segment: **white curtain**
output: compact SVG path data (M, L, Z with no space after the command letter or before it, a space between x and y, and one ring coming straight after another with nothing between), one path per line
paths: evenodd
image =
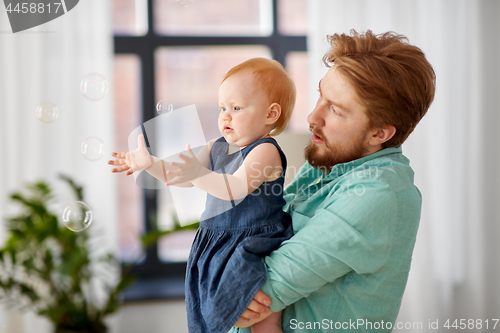
M110 90L101 101L89 101L80 92L80 82L88 73L98 73L104 76L111 88L113 44L111 28L111 1L85 0L59 18L46 24L15 34L11 31L6 11L0 8L0 213L2 220L0 227L0 244L5 240L4 218L15 212L17 208L8 201L8 194L15 190L21 190L25 183L43 179L53 185L58 203L54 208L61 210L70 201L74 200L70 193L57 177L60 172L72 176L75 181L83 185L86 202L94 212L94 221L89 231L99 235L99 245L110 251L116 251L114 180L106 163L113 148L112 94ZM13 311L1 310L0 315L0 333L43 333L52 331L48 321L30 314L23 316ZM99 138L105 143L105 157L93 162L86 160L80 152L80 144L91 135ZM50 101L59 107L59 116L53 123L45 124L39 121L35 115L36 106L43 101Z
M350 28L360 31L371 30L378 34L390 30L406 35L411 43L420 47L434 67L437 77L437 89L434 103L415 131L403 146L403 152L410 160L416 174L415 181L423 194L423 211L409 279L398 321L406 325L406 329L395 331L448 332L443 326L447 319L466 319L483 320L482 325L475 322L473 332L490 332L492 320L500 316L500 243L497 239L500 235L500 194L498 190L500 183L499 163L500 121L498 98L500 91L500 20L500 1L491 0L308 0L308 38L311 96L317 96L317 84L326 71L320 60L328 47L326 35L337 33L349 33ZM422 323L422 330L408 330L409 325ZM439 330L429 329L429 322L439 324ZM489 319L489 330L486 329L485 319Z

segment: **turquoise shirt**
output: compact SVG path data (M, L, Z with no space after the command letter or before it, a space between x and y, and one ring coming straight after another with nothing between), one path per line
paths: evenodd
M346 163L334 166L330 173L324 175L306 163L285 191L286 204L284 208L292 217L295 235L262 260L265 264L267 279L261 290L271 298L273 311L283 310L282 319L284 332L380 332L390 332L398 314L410 267L421 212L421 195L414 183L414 175L407 158L402 155L401 147L384 149L368 156ZM238 332L251 332L248 328ZM234 327L230 332L237 332Z

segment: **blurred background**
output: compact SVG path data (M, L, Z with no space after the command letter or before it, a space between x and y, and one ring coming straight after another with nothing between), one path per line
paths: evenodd
M13 35L5 10L0 9L0 210L1 219L17 211L8 200L8 194L31 181L42 179L54 183L61 209L70 198L56 180L59 172L67 173L84 186L87 202L93 209L95 221L88 232L101 235L102 246L117 254L122 262L135 265L133 272L141 279L124 294L125 306L108 320L112 333L161 332L187 332L183 287L183 274L194 231L185 231L164 237L146 251L140 245L140 235L155 226L163 230L173 228L176 212L168 189L146 190L136 185L132 177L111 174L107 161L112 151L128 151L128 135L143 123L157 116L156 105L162 99L175 108L196 104L206 140L217 137L217 90L223 75L233 66L251 57L265 57L279 60L294 78L297 89L297 102L289 128L278 139L289 159L288 179L292 179L303 161L303 149L309 139L307 117L318 97L317 84L327 71L321 60L328 47L325 36L335 33L349 33L350 29L380 33L392 30L404 35L422 49L433 66L437 76L436 98L428 113L402 148L415 172L415 182L423 194L423 211L412 266L398 321L407 325L399 332L444 332L443 323L457 319L489 320L490 326L467 328L471 332L491 331L493 319L500 319L500 202L498 165L500 161L499 135L500 57L500 3L496 0L90 0L82 0L75 8L54 21ZM30 313L25 314L4 307L0 314L0 333L51 333L49 322ZM80 82L88 73L98 73L105 78L109 89L102 99L95 101L85 98L80 91ZM89 161L80 154L80 145L87 137L98 137L105 145L105 156L96 161ZM46 100L58 105L59 116L49 124L39 121L35 114L36 107ZM203 200L189 203L195 221L204 204ZM429 322L437 322L441 329L429 329ZM0 225L0 243L6 238L5 231Z

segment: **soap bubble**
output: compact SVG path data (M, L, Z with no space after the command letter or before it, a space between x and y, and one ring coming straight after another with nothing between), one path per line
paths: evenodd
M59 113L58 108L55 104L46 101L39 104L36 109L36 116L38 120L44 123L51 123L57 119Z
M89 137L82 142L81 147L81 152L83 156L87 159L91 161L96 161L100 159L104 154L105 147L103 141L100 139L96 137Z
M161 114L169 114L172 112L173 108L173 104L170 103L164 100L161 100L157 103L156 108L158 113Z
M176 0L178 4L182 6L182 7L186 7L190 6L193 2L195 0Z
M92 223L93 213L91 209L88 205L81 201L74 201L66 206L63 212L62 216L63 224L70 230L75 232L79 232L84 230L88 228Z
M96 73L91 73L84 77L80 85L80 89L82 93L86 98L90 100L95 101L102 99L106 94L108 90L108 83L105 77L100 74Z

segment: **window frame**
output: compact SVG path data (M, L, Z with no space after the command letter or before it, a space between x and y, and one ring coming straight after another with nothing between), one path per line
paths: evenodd
M139 36L132 36L114 35L114 55L133 54L140 58L141 64L142 117L143 123L155 117L155 64L154 53L157 48L167 46L222 46L245 45L264 45L269 48L274 59L278 61L285 67L286 55L290 52L307 51L306 36L294 36L281 34L278 28L278 0L272 0L273 33L269 36L163 36L156 34L154 27L154 0L147 0L148 29L147 34ZM124 302L166 299L184 299L184 280L186 268L186 262L175 262L169 263L161 262L158 257L158 245L154 244L146 250L145 260L131 268L130 273L138 277L139 281L124 293ZM157 212L157 191L143 189L142 194L144 211L145 231L151 231L152 226L148 223ZM150 145L146 137L146 146Z

